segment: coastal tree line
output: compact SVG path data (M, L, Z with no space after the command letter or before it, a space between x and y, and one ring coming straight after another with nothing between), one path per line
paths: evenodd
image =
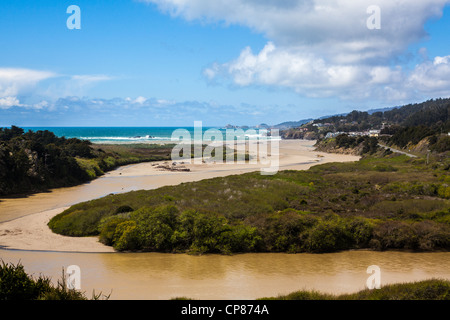
M59 138L49 131L39 131L35 132L31 131L26 132L21 128L14 126L10 128L0 128L0 195L14 194L41 190L48 188L74 185L88 180L89 176L78 164L75 157L92 158L90 142L77 139L73 139Z

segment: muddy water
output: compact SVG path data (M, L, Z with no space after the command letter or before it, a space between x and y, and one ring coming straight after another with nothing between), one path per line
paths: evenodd
M90 298L93 290L111 294L110 299L167 299L184 296L196 299L252 299L283 294L302 289L313 289L330 293L342 293L353 292L363 289L369 276L366 272L368 265L378 265L381 269L381 284L416 281L433 278L441 278L450 279L450 253L418 253L355 251L327 254L247 254L231 256L212 255L198 256L150 253L113 253L107 254L39 252L24 251L0 250L0 258L7 262L16 263L20 261L28 273L50 275L54 281L61 278L62 268L77 264L81 270L81 288Z
M157 187L165 181L171 178L174 175L170 173L161 173L157 175L151 174L143 174L139 177L127 176L121 176L120 174L135 166L149 166L149 164L140 164L121 167L120 169L107 173L103 176L91 182L73 187L53 189L46 193L39 193L28 196L24 198L0 198L0 223L31 214L69 206L82 202L102 197L112 193L119 193L143 189L153 189ZM195 180L196 176L191 174L187 179Z

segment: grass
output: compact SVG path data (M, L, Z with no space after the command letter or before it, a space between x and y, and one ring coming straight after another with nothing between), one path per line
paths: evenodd
M144 162L170 160L172 148L176 145L172 144L128 144L96 144L92 146L94 157L89 159L77 157L76 159L78 164L83 170L87 172L90 178L93 179L104 174L106 172L114 169L120 166Z
M291 293L287 295L282 295L275 297L269 297L258 299L261 300L450 300L450 281L438 279L431 279L430 280L418 281L419 282L391 284L383 286L379 289L371 290L367 289L351 294L344 294L338 295L323 293L316 291L306 291L304 290Z

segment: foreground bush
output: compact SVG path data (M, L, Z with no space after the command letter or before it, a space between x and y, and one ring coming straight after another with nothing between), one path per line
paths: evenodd
M73 289L68 289L66 285L64 274L61 281L58 281L56 286L51 283L51 279L41 275L36 279L26 273L23 266L20 263L16 265L12 264L7 264L1 260L0 271L0 300L88 300L84 293ZM92 299L99 299L102 294L96 295L94 293Z

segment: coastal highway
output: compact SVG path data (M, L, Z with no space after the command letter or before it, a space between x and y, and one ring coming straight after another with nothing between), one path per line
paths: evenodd
M412 154L407 153L403 151L398 150L391 147L390 147L380 144L377 145L383 148L388 149L389 149L394 152L406 155L409 157L413 158L417 158L417 156Z

